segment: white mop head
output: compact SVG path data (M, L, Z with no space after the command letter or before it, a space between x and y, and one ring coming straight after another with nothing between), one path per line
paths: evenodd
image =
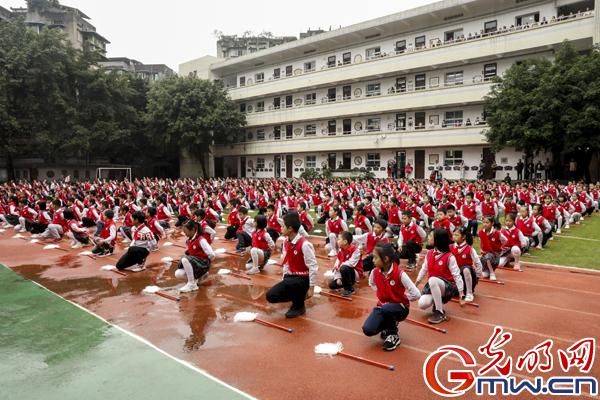
M20 234L17 234L12 237L13 238L17 238L17 239L26 237Z
M33 243L38 243L39 241L39 239L34 239L30 240L30 243L35 244Z
M160 287L156 286L148 286L143 289L143 293L152 294L156 293L160 291Z
M4 229L0 229L0 233L4 233L6 230Z
M217 273L220 275L226 275L231 273L231 270L227 269L220 268L222 269L219 269Z
M257 317L257 313L247 312L239 312L235 314L234 318L234 322L250 322L254 321Z
M313 288L315 294L320 294L322 292L322 288L319 286L314 286L314 290Z
M338 343L322 343L315 346L315 353L318 354L334 356L343 350L343 346L341 342L336 342Z
M312 232L318 233L322 233L322 230L318 229L317 229Z
M163 245L163 247L168 247L173 245L173 243L171 242L165 242Z
M278 264L280 264L275 260L269 259L267 262L267 264L271 265Z
M44 250L51 249L55 249L60 247L59 245L55 244L48 244L43 247Z
M324 277L329 278L333 277L335 275L334 272L335 271L329 270L324 272Z
M116 266L112 265L105 265L100 268L100 269L106 271L116 270Z
M92 255L94 254L90 251L84 251L79 253L80 256L85 256Z
M226 251L227 250L223 248L219 248L213 251L217 254L224 254Z
M164 257L160 260L165 264L171 264L173 261L173 259L174 258L166 256L168 257Z

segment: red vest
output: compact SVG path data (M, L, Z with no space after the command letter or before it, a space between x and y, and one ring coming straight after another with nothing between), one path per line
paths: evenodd
M109 237L110 235L110 228L111 226L115 226L115 224L113 220L107 220L104 225L100 233L100 238L105 239ZM110 242L111 246L114 246L116 237Z
M131 214L131 212L127 212L124 218L124 225L127 227L131 227L133 226L133 222Z
M368 227L366 223L367 218L364 215L360 214L362 215L358 215L355 222L355 228L359 228L363 230L363 232L368 232Z
M449 237L452 238L452 232L450 228L451 223L448 218L445 218L441 221L435 220L433 223L433 228L441 228L445 229L448 233Z
M505 215L512 213L516 213L517 211L517 204L513 201L507 203L506 202L504 203L505 211Z
M51 219L46 217L45 215L49 215L44 211L40 211L38 214L37 222L43 224L49 224L51 221Z
M502 229L501 233L507 238L507 241L503 247L506 249L509 249L515 246L519 248L521 247L519 236L520 230L516 227L514 226L510 229L506 228L506 227Z
M424 213L424 214L428 216L428 218L432 219L434 216L433 210L433 206L430 204L425 204L427 205L423 205L421 208Z
M449 259L452 255L452 252L441 253L436 250L429 250L426 257L427 261L428 275L430 277L436 277L444 279L449 282L454 282L454 278L450 271L449 266Z
M256 248L260 249L264 251L269 251L270 249L269 245L265 237L267 234L265 230L258 230L253 232L252 237L252 248Z
M306 211L304 211L300 213L300 217L301 223L302 224L306 226L308 232L310 232L313 228L313 226L308 218L308 212Z
M476 205L473 201L468 206L465 202L462 207L462 212L463 216L467 218L469 220L473 220L477 218Z
M350 244L346 249L342 249L342 248L338 251L337 258L341 264L349 260L357 249L356 245ZM362 263L362 259L359 258L359 260L357 264L354 268L357 273L359 278L363 275L364 272Z
M389 223L394 225L398 225L401 223L399 215L400 210L397 206L393 206L389 208L388 215L388 219Z
M62 210L59 210L54 213L52 221L52 224L60 225L63 229L63 233L65 233L69 230L67 221L64 218Z
M552 222L556 220L556 206L552 204L548 205L544 205L542 209L543 209L543 217Z
M342 222L340 218L338 218L335 220L330 219L327 221L327 225L330 233L338 234L342 232L343 230L342 226Z
M240 223L237 210L233 210L229 213L228 218L228 223L233 226L239 225Z
M150 230L154 233L157 240L161 238L161 234L159 230L156 228L155 223L158 220L156 216L155 216L150 219L150 220L146 222L146 224Z
M206 230L207 227L210 227L205 219L200 222L200 225L203 233L202 236L206 239L209 244L212 244L212 240L211 236Z
M413 241L420 245L422 243L422 239L420 235L418 233L418 227L416 224L412 223L407 226L402 224L401 228L400 233L402 235L403 239L403 243L405 243L409 241Z
M500 232L497 230L492 228L492 230L488 235L483 228L479 232L480 244L480 248L483 255L490 253L499 254L502 249L502 244L500 238Z
M241 220L237 229L237 232L241 233L242 231L243 233L243 227L249 218L249 217L246 216L243 220Z
M406 289L402 283L401 280L403 272L396 262L394 263L387 276L376 267L373 271L373 281L377 289L376 291L378 300L378 306L388 303L404 304L408 308L410 303L405 294Z
M474 261L471 256L472 247L465 242L461 245L453 244L450 247L451 252L454 256L456 260L459 267L468 266L473 266Z
M534 222L533 218L529 217L525 220L519 216L516 221L516 225L518 229L522 232L524 236L528 237L532 236L533 232L534 232L533 223Z
M380 243L384 244L389 242L386 236L385 232L384 232L379 236L375 236L375 234L373 233L369 233L367 237L366 249L365 250L367 254L372 254L373 251L379 242Z
M481 203L481 210L483 215L486 216L495 216L494 203L490 201L491 202L487 202L485 201Z
M186 240L186 243L189 255L202 259L208 259L208 255L203 250L201 245L201 241L206 239L201 235L200 236L197 232L193 237Z
M294 246L289 240L285 243L286 249L286 255L284 260L283 265L288 265L288 274L292 275L309 276L309 271L304 261L304 257L302 247L305 240L304 237L300 237Z
M20 216L24 218L29 220L33 220L33 213L30 212L30 208L27 206L25 206L21 208L20 212Z
M272 217L268 218L267 223L268 223L268 227L274 230L279 233L281 233L282 228L280 224L276 215L274 214L273 213Z
M157 208L157 216L158 220L163 221L168 220L169 218L166 213L165 210L166 206L165 205L161 203Z

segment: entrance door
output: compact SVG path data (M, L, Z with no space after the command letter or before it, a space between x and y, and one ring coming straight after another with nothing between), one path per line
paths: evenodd
M289 178L293 178L293 156L291 155L287 155L286 158L286 177Z
M495 155L491 148L483 148L483 155L482 155L485 166L483 173L483 179L494 179L496 174L492 167L495 162Z
M415 150L415 166L414 164L415 178L418 179L424 179L425 163L425 150Z
M241 178L245 178L246 176L246 157L242 157L244 156L240 157L240 176Z
M396 154L396 164L397 172L396 177L399 178L405 178L406 155L406 151L402 150L403 151L397 151Z
M224 175L224 158L222 157L215 157L214 161L215 167L215 177L223 177Z
M281 176L281 160L280 156L275 156L274 161L274 177L276 178L280 178Z
M336 153L329 153L328 156L328 168L331 170L335 170L336 166Z

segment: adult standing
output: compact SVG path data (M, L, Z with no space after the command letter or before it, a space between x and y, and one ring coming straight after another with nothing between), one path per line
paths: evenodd
M550 158L547 158L544 165L545 175L545 179L548 180L552 179L552 165L549 159Z
M522 180L523 178L523 174L524 164L522 160L523 159L519 159L516 165L517 176L517 180Z
M534 165L533 160L529 160L527 163L527 166L525 178L526 180L531 179L533 180L534 178L534 173L535 169Z

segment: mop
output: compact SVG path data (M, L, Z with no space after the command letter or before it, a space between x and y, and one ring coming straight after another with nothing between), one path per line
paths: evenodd
M447 334L447 330L442 328L438 328L434 326L430 325L414 320L407 318L404 320L408 323L418 326L428 329L436 331L440 333Z
M58 244L48 244L43 247L44 250L55 249L56 249L67 252L69 251L66 249L61 248Z
M323 291L323 289L319 286L314 286L314 293L317 295L323 295L325 296L343 300L348 301L352 301L352 298L339 295L334 293Z
M391 365L384 364L361 357L347 353L343 351L343 346L341 342L335 343L322 343L317 345L314 350L316 354L333 356L338 355L357 361L389 370L394 372L395 366Z
M105 265L100 268L103 271L108 271L116 273L122 276L127 276L127 274L123 272L118 270L115 265Z
M464 305L473 307L478 308L481 306L477 303L471 302L466 302ZM454 303L459 303L460 305L460 300L456 298L452 298L450 301Z
M79 252L79 256L86 256L91 258L95 260L98 258L90 251L84 251L80 253Z
M316 233L322 233L322 230L321 229L317 229L312 232Z
M248 280L252 280L251 279L249 276L242 274L236 272L228 269L220 268L217 273L219 275L231 275L240 278Z
M257 318L258 313L246 312L237 312L234 317L234 322L256 322L263 325L281 330L290 333L294 332L292 328L289 328L276 324Z
M280 263L275 260L271 259L270 258L267 262L268 265L280 265Z
M169 294L162 292L160 287L152 285L153 286L148 286L144 288L142 292L148 294L155 294L164 298L175 301L179 302L181 298L173 296Z
M325 272L324 275L325 278L333 278L335 274L333 270L329 270Z
M168 256L166 257L161 258L161 262L166 265L168 266L169 265L173 262L173 258Z
M182 245L175 244L171 242L165 242L164 244L163 242L163 247L176 247L180 248L187 249L187 247Z
M219 248L215 250L214 249L215 254L223 254L227 251L223 248Z

